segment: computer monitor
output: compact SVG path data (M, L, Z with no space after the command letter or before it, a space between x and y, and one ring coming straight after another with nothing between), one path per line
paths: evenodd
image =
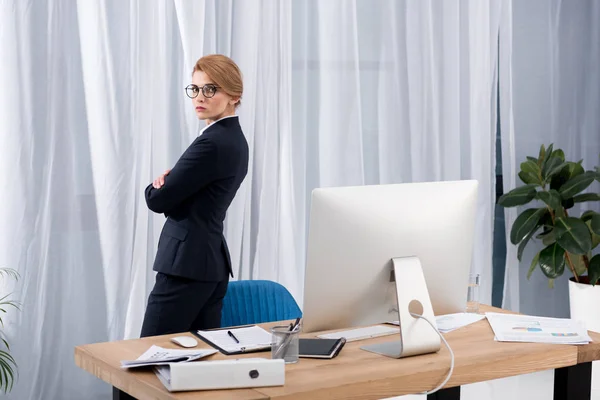
M434 314L439 315L465 311L468 279L471 266L478 186L477 181L460 181L416 183L314 189L312 193L303 300L303 332L310 332L370 325L399 319L395 282L390 277L392 259L402 257L419 257Z

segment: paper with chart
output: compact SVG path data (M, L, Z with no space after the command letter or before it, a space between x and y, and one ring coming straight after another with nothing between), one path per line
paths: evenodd
M227 352L242 352L250 350L265 349L270 348L272 340L271 334L262 328L255 325L256 326L206 331L197 331L198 335L205 339L215 346L220 348ZM233 333L230 336L229 332Z
M486 316L494 332L496 341L517 342L551 343L556 344L587 344L592 341L588 334L584 325L580 322L570 319L540 317L521 315L493 313L486 313Z
M211 349L184 349L169 349L154 345L152 345L148 350L135 360L125 361L121 361L121 367L125 369L138 367L164 365L175 362L187 362L197 360L210 355L217 353L217 350Z

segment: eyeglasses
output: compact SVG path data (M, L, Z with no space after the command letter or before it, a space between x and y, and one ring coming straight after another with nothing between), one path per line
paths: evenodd
M201 90L203 95L206 98L212 98L216 93L218 88L220 87L213 84L205 84L204 86L200 87L194 84L190 84L185 88L186 94L189 98L196 98L199 94Z

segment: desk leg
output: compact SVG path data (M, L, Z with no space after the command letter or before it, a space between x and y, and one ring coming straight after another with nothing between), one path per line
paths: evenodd
M122 391L115 387L113 387L113 395L112 399L115 400L136 400L135 398L128 394Z
M554 385L554 400L590 400L591 396L591 387L592 365L590 362L567 367L561 368L555 370Z
M455 387L442 389L435 393L431 394L427 396L427 400L460 400L460 396L461 392L460 390L460 386Z

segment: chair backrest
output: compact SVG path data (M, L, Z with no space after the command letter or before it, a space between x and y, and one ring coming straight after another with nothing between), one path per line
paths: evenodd
M223 302L221 327L254 324L283 320L294 319L302 316L302 313L293 297L285 287L278 283L272 281L262 280L244 280L240 281L233 281L229 283L226 295Z

